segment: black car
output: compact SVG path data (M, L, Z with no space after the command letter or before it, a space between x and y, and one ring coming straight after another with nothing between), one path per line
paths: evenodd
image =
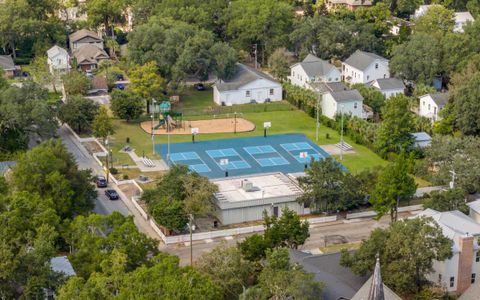
M205 86L201 83L197 83L199 84L195 84L195 87L197 91L203 91L205 90Z
M107 187L107 181L105 177L103 176L98 176L96 180L96 184L98 188L103 188Z
M111 200L117 200L119 199L119 195L118 194L115 190L111 189L108 189L105 191L105 195Z

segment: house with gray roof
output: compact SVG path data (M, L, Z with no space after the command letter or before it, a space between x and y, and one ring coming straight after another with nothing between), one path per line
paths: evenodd
M290 74L289 78L290 82L294 85L303 87L308 89L312 89L310 85L311 83L330 82L341 82L341 72L333 65L328 62L317 57L312 54L308 54L303 61L295 64L290 67Z
M61 73L64 72L68 72L70 68L70 57L67 51L67 50L64 49L56 45L55 45L48 50L47 51L47 64L49 65L49 69L52 74L56 73L57 72Z
M405 89L405 85L401 79L395 78L382 78L374 80L370 84L371 86L379 90L383 95L386 99L387 99L393 96L401 94L404 94Z
M91 71L97 68L100 61L102 60L109 59L108 54L103 50L94 45L85 45L73 51L73 56L76 61L76 64L80 70L87 72L87 71Z
M69 35L69 43L70 49L72 52L86 45L92 45L96 46L101 49L105 48L104 47L103 40L99 35L92 31L85 29L81 29Z
M347 9L351 11L352 11L361 7L367 7L372 5L372 1L370 0L327 0L326 2L326 6L328 11L335 11L339 9Z
M14 77L17 69L11 56L9 55L0 55L0 69L3 70L4 74L5 77L9 78Z
M343 80L351 84L362 83L364 84L380 78L390 78L389 65L389 60L374 53L357 50L348 58L342 63L342 76Z
M363 98L357 90L350 89L340 82L336 82L332 83L326 83L312 84L313 90L321 95L320 107L323 115L333 120L337 114L344 114L362 118L368 118L369 116L364 108Z
M452 257L443 261L434 261L431 273L426 278L442 287L449 292L455 292L460 294L469 289L471 285L478 282L480 274L480 251L479 247L480 229L480 224L470 217L457 210L441 212L431 209L427 209L411 218L422 217L430 217L439 226L442 231L443 235L452 240Z
M225 80L218 80L213 87L213 101L219 105L232 106L230 105L253 103L260 103L278 101L282 101L282 85L267 74L243 64L237 63L236 66L236 71L232 78Z
M440 120L439 112L444 108L448 101L448 93L442 93L441 92L437 93L427 94L419 97L419 103L418 114L425 117L430 119L434 122Z

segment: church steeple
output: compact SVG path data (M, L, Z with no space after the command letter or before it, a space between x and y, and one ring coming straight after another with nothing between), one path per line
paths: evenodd
M368 298L368 300L385 300L385 298L382 279L381 276L380 262L378 254L377 253L376 263L374 271L374 273L372 276L371 284L369 293Z

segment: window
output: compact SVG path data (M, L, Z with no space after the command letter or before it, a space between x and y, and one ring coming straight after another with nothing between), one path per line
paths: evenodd
M250 97L250 91L246 91L246 97Z
M354 105L354 109L357 109L357 102L355 102Z
M274 89L270 89L269 92L270 95L274 95Z
M386 78L386 74L384 74L383 78Z
M442 279L442 274L438 274L438 283L441 283Z
M450 287L454 287L454 285L455 277L450 277Z
M328 79L329 82L333 80L332 79L330 76Z
M292 69L292 75L294 78L295 74L295 73Z
M476 275L477 274L473 273L471 275L471 284L474 284L476 279Z
M423 101L423 106L425 106L425 101Z
M335 81L339 81L338 78L339 77L335 78Z
M367 75L367 80L369 80L369 75Z
M375 64L375 69L378 69L378 63Z
M477 250L476 255L476 262L480 262L480 250Z
M431 106L432 105L428 104L428 108L429 112L431 108Z

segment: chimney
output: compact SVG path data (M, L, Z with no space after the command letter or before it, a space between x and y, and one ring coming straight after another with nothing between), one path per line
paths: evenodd
M458 267L457 284L457 288L456 293L462 293L470 287L471 283L471 279L473 258L474 251L473 247L474 237L468 233L464 236L459 238L459 252L460 250L459 256Z

